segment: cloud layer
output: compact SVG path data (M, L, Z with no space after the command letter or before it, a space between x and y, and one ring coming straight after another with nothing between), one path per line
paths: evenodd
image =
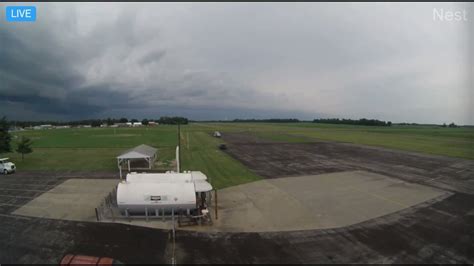
M472 107L472 48L472 21L447 22L433 20L433 9L465 10L470 14L471 4L425 3L421 4L323 3L213 3L37 3L38 20L34 23L0 23L0 103L10 119L75 119L111 116L155 117L163 115L185 115L193 119L225 119L257 117L295 117L306 119L321 117L375 118L394 121L438 123L455 121L460 124L473 124Z

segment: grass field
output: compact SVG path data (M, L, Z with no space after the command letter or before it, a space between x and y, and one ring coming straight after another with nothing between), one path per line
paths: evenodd
M154 168L160 170L175 170L173 162L175 158L175 148L177 144L177 126L160 126L145 128L88 128L66 129L40 130L17 132L13 134L14 142L23 135L27 136L33 140L33 148L34 152L25 156L25 160L21 160L21 155L16 153L2 154L1 157L9 157L17 166L18 170L75 171L118 171L115 157L126 150L140 144L146 144L158 148L158 160L161 166ZM200 170L207 174L214 186L218 188L244 183L260 179L261 178L251 172L240 163L216 148L220 142L207 133L206 128L191 125L182 127L181 135L182 149L182 170Z
M212 124L212 129L219 129L223 131L245 131L260 138L274 141L291 142L297 143L321 140L326 140L361 144L431 154L448 156L469 159L474 159L474 128L445 128L434 126L404 126L378 127L343 125L332 125L326 124L304 123L272 124L224 123Z
M240 163L221 151L217 147L222 140L214 138L209 134L216 130L227 132L245 132L263 139L286 142L310 142L320 139L370 145L396 149L470 159L474 159L474 128L447 128L424 126L404 126L378 127L331 125L307 123L278 124L260 123L195 123L181 127L182 170L201 170L209 176L214 186L221 188L260 179ZM165 126L161 125L157 127L141 128L89 128L42 130L14 132L13 144L22 135L30 137L34 143L34 153L26 155L24 162L18 153L2 154L1 157L9 157L16 163L19 170L41 170L56 171L71 170L94 171L116 171L117 167L115 157L125 150L143 143L158 148L158 155L162 170L172 169L177 141L176 126Z
M115 157L124 151L137 145L144 143L157 147L159 149L160 159L165 163L174 159L174 150L176 143L176 131L174 127L163 126L158 128L85 128L69 129L37 130L14 133L14 141L22 135L27 136L32 139L34 152L26 156L23 162L19 154L7 154L17 165L19 169L40 170L113 170L117 169Z

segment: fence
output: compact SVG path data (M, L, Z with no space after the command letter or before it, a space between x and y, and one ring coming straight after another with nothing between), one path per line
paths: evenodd
M176 216L179 227L194 225L212 225L212 220L210 212L196 209L194 214L184 210L174 210L170 213L165 213L164 209L145 209L145 215L129 215L126 209L124 214L118 207L117 200L117 191L115 187L103 200L95 210L97 221L110 221L115 222L117 219L122 221L126 220L130 221L134 219L139 219L148 221L150 219L160 219L163 221L170 220L174 222ZM209 196L209 200L211 200L212 196Z

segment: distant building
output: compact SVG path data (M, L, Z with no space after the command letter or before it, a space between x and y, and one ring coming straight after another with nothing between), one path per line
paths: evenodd
M66 125L58 125L60 126L55 126L56 129L64 129L69 128L72 126Z
M34 126L33 129L37 130L48 129L52 129L53 127L52 125L48 124L43 124L45 125Z
M149 121L149 124L147 125L151 126L155 126L159 125L159 123L154 121Z
M133 122L132 126L134 127L138 127L143 126L142 122Z
M11 132L19 131L23 131L24 129L20 127L11 127L13 128L9 128L8 131Z
M129 123L116 123L112 126L117 127L129 127L130 126Z

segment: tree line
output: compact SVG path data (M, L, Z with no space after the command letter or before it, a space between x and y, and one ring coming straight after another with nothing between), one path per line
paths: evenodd
M183 125L184 124L188 124L189 122L189 120L187 118L183 117L176 117L178 116L173 117L169 117L165 116L166 117L160 117L160 118L157 122L161 124L173 124L171 125L179 124Z
M364 118L356 120L348 119L331 118L327 119L314 119L313 122L314 123L337 124L355 125L374 126L391 126L393 122L389 121L388 122L375 119L366 119Z
M179 116L172 117L164 116L157 119L144 119L140 120L133 118L134 119L129 119L125 117L119 118L92 119L79 120L67 121L50 121L46 120L40 121L9 121L10 126L22 127L22 128L26 127L43 125L48 124L46 125L59 126L64 125L77 126L90 125L93 127L100 127L103 123L109 126L118 123L136 122L140 122L144 125L148 125L150 121L151 122L155 122L161 124L188 124L188 119L184 117L177 117Z
M249 122L254 123L254 122L273 123L295 123L300 122L300 120L295 118L281 119L274 118L272 119L235 119L231 121L225 121L228 122Z

